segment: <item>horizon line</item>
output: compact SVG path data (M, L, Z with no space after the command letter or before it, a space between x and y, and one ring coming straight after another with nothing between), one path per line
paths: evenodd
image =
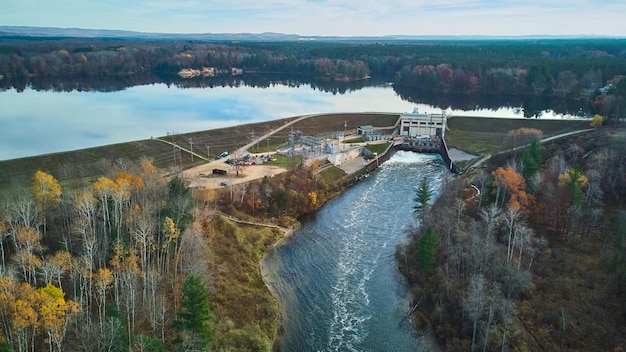
M105 33L98 35L93 34L89 35L89 32L106 32L110 35L115 34L120 37L133 35L154 37L163 36L179 37L216 36L280 36L297 38L300 40L323 38L334 39L451 39L469 39L473 38L480 39L572 39L580 38L581 39L593 38L614 39L626 39L626 36L599 34L525 34L512 35L480 34L469 35L463 34L429 34L425 35L413 34L356 35L345 36L339 35L304 35L292 33L272 32L195 32L191 33L169 32L147 32L141 31L120 29L65 27L33 26L25 25L14 26L0 25L0 36L59 36L60 33L31 33L38 31L85 32L81 33L64 34L70 37L93 37L106 36ZM12 29L15 33L10 33Z

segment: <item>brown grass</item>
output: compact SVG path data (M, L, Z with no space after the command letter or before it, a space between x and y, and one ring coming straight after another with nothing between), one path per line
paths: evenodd
M509 131L520 128L534 128L542 131L544 137L546 137L579 129L589 128L589 121L583 120L560 120L526 119L488 118L466 117L450 117L447 122L449 130L446 131L445 138L448 146L457 148L473 154L490 153L497 152L503 144Z

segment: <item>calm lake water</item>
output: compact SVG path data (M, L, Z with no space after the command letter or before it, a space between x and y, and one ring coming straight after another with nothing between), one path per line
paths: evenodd
M438 113L442 110L429 105L415 104L403 99L389 86L370 86L340 94L314 89L308 84L289 86L278 84L265 88L258 88L242 85L237 87L183 88L158 83L148 85L136 86L113 92L66 92L26 90L22 92L7 90L0 93L0 160L78 149L167 135L168 132L191 132L271 120L314 113L339 112L389 112L400 113L410 111L417 105L422 112ZM448 114L480 116L523 117L523 113L516 108L502 108L495 110L481 110L465 111L447 110Z

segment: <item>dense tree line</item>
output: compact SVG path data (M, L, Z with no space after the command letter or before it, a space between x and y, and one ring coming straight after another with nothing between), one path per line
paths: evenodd
M16 38L4 38L0 44L0 73L6 86L24 87L30 80L42 80L49 77L118 77L130 82L127 77L150 74L175 74L184 68L214 67L217 72L230 73L232 68L241 68L245 72L293 74L337 82L352 81L371 76L394 82L400 89L417 89L423 92L467 94L504 94L538 96L550 96L594 102L594 110L606 116L621 118L624 114L624 83L621 78L626 72L626 51L623 40L613 39L579 40L439 41L391 42L377 43L364 42L332 43L281 42L277 43L208 43L192 41L164 41L63 39L43 40Z
M623 347L626 277L626 247L624 243L624 199L626 187L622 138L607 131L598 131L585 138L580 137L561 145L551 145L547 150L536 141L525 150L495 159L491 167L469 176L452 179L444 184L441 196L430 210L423 210L421 227L412 233L412 242L399 252L398 265L410 280L421 305L415 318L421 328L431 327L445 351L563 350L611 350ZM534 135L518 131L510 135Z

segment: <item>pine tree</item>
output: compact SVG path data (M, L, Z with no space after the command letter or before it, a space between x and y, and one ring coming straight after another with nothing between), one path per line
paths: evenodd
M182 290L183 296L181 303L181 310L177 311L177 320L174 324L175 328L181 331L181 336L177 341L182 343L184 348L191 347L205 351L209 351L209 346L212 336L207 324L211 317L208 301L208 295L205 283L201 278L193 274L189 274L185 280Z
M416 249L416 257L418 264L418 270L422 273L427 275L431 273L433 269L435 262L435 255L436 249L438 242L438 236L431 227L428 227L423 235L419 238Z
M417 204L414 207L414 211L417 212L426 210L431 199L432 199L433 193L431 189L429 181L423 177L416 191L416 195L414 199Z

